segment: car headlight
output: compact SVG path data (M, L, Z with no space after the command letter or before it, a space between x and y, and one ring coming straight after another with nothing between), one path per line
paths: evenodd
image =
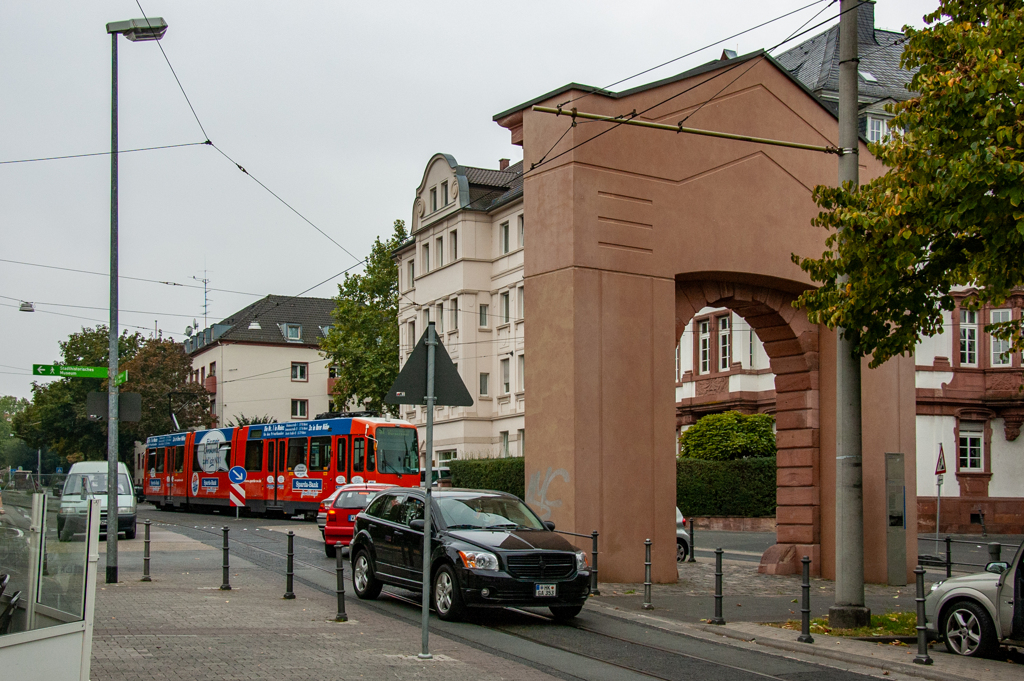
M944 580L939 580L941 581L936 582L931 586L930 590L933 592L939 588L944 582Z
M71 514L75 512L73 508L67 507L61 507L58 511L58 515L67 515Z
M493 553L473 551L459 551L459 554L466 568L471 568L487 570L498 570L498 563L497 558Z
M118 507L118 513L121 514L127 515L132 513L133 509L130 507Z
M586 553L583 551L578 551L575 553L576 559L576 567L577 571L585 571L589 570L589 565Z

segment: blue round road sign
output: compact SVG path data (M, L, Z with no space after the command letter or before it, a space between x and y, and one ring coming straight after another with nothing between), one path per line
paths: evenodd
M228 474L230 482L235 483L243 483L246 479L246 470L240 466L234 466L229 470Z

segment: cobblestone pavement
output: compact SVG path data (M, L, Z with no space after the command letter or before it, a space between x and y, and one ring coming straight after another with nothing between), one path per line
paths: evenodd
M140 571L123 570L121 584L98 585L91 677L94 681L150 679L204 680L261 679L454 679L553 679L533 668L436 635L431 636L432 661L419 661L420 628L358 607L349 609L350 622L334 623L335 599L297 584L295 600L283 600L281 579L232 556L232 591L218 590L221 579L219 552L193 548L160 555L162 571L151 583L139 583ZM177 570L167 570L172 554ZM187 540L178 542L179 549L192 542Z

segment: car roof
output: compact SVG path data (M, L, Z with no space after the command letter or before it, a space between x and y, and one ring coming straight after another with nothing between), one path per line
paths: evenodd
M457 488L432 488L431 495L436 498L467 498L485 495L492 496L498 496L519 499L514 495L502 491L481 489ZM408 488L422 493L422 487Z
M353 483L344 485L337 489L336 492L347 491L362 491L366 490L373 491L378 491L395 487L395 485L380 483Z

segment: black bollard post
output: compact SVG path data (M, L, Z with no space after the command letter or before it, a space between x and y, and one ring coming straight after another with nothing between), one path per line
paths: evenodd
M591 594L599 597L600 593L598 586L598 533L595 529L592 533L592 558L591 581Z
M222 528L223 538L223 582L219 589L223 590L232 590L229 581L229 528L226 526Z
M918 645L918 653L912 661L916 664L931 665L933 661L928 654L926 628L924 576L926 571L919 565L914 570L916 578L917 625L916 625Z
M801 561L802 563L802 573L803 579L802 586L801 629L801 635L797 638L798 642L809 643L813 643L814 640L810 633L810 568L811 560L808 556L804 556Z
M643 609L648 610L653 608L651 601L651 541L649 538L645 540L645 571L644 598Z
M989 562L999 562L1001 555L1001 544L997 542L991 542L987 545L989 556Z
M336 588L338 607L338 611L335 617L335 621L340 622L347 622L347 615L345 611L344 567L342 546L340 542L336 546L336 566L337 588Z
M695 542L695 520L692 516L690 519L690 547L689 556L686 562L695 562L695 551L696 547Z
M293 580L294 572L293 568L294 554L293 548L294 532L288 530L287 537L287 552L286 575L286 591L282 598L287 599L294 599L295 595L293 591ZM337 551L340 555L340 550Z
M144 574L140 581L147 582L151 582L150 571L150 532L151 520L144 520Z
M726 622L723 617L723 605L722 601L723 597L722 591L723 585L723 574L722 567L723 549L717 548L715 551L716 556L715 589L715 597L714 616L710 623L717 625L724 625Z
M946 579L951 578L952 567L951 552L951 538L952 537L948 536L945 538L946 550L945 566L946 570Z

